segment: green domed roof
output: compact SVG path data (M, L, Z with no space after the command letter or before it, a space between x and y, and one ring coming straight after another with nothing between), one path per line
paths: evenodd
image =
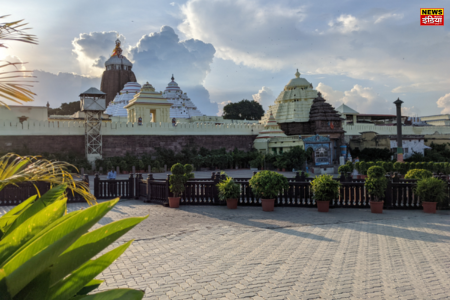
M310 85L310 84L306 79L302 78L300 78L300 74L297 68L297 72L295 74L296 78L290 80L288 84L285 87L285 89L293 89L297 87L309 87Z

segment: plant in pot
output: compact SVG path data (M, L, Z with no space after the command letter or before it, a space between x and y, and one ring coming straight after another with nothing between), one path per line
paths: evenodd
M289 187L288 180L282 175L276 172L272 171L261 171L252 176L249 182L251 188L256 197L260 197L261 199L263 211L273 211L275 199L280 192L284 189L288 189Z
M351 167L349 165L345 164L340 166L339 165L338 171L341 175L343 172L344 176L346 176L348 172L352 172L350 171Z
M424 213L436 213L436 209L437 203L443 202L447 198L446 191L447 187L447 183L440 179L431 177L429 178L423 178L418 181L416 186L414 190L415 194L418 195L422 203Z
M339 197L340 182L334 180L332 175L327 175L325 174L320 176L316 176L314 180L311 183L311 185L315 201L316 201L319 212L329 212L329 202L334 199ZM347 168L348 166L343 165Z
M383 207L384 201L380 200L385 196L385 192L387 187L387 178L383 175L385 175L385 171L382 167L376 166L370 167L367 172L368 176L365 182L365 185L367 192L371 197L370 205L372 213L383 213Z
M174 208L178 208L180 203L180 199L182 194L185 190L185 184L187 180L185 173L185 168L182 164L178 163L172 166L171 171L172 175L170 175L169 180L169 184L170 184L169 188L172 193L173 193L174 197L169 197L169 207Z
M240 185L234 182L233 178L229 177L224 173L221 173L226 176L224 180L220 181L217 185L218 190L219 192L218 196L220 201L226 201L228 209L237 209L238 199L240 196Z
M365 161L361 161L363 162L360 162L359 167L360 179L365 179L367 176L367 163Z

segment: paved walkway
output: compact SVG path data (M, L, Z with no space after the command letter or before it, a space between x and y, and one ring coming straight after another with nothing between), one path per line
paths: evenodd
M331 209L329 213L319 213L313 208L276 208L275 212L265 213L256 207L240 207L236 210L229 210L225 207L189 206L173 209L132 200L123 200L99 223L104 224L126 217L150 214L148 218L112 246L116 246L134 237L134 243L118 260L98 277L106 280L101 289L124 287L142 289L146 291L145 299L236 299L240 298L261 299L450 299L450 211L440 211L435 215L428 215L420 211L392 210L386 211L381 215L372 214L366 209ZM69 210L79 209L86 204L69 204Z

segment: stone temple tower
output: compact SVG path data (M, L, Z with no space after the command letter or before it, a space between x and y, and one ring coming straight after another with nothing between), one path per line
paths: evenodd
M103 73L101 83L101 91L106 93L106 105L108 105L114 98L124 87L125 84L129 82L137 82L136 77L132 70L132 64L126 57L122 55L122 49L120 48L121 42L117 38L116 42L116 46L111 57L105 62L105 70Z

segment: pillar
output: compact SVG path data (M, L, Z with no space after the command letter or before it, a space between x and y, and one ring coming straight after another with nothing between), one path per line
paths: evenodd
M353 124L354 126L357 122L357 115L355 115L357 114L353 115Z
M394 103L396 105L397 121L397 161L399 162L403 162L403 157L402 138L402 132L401 113L401 104L404 102L398 98Z

